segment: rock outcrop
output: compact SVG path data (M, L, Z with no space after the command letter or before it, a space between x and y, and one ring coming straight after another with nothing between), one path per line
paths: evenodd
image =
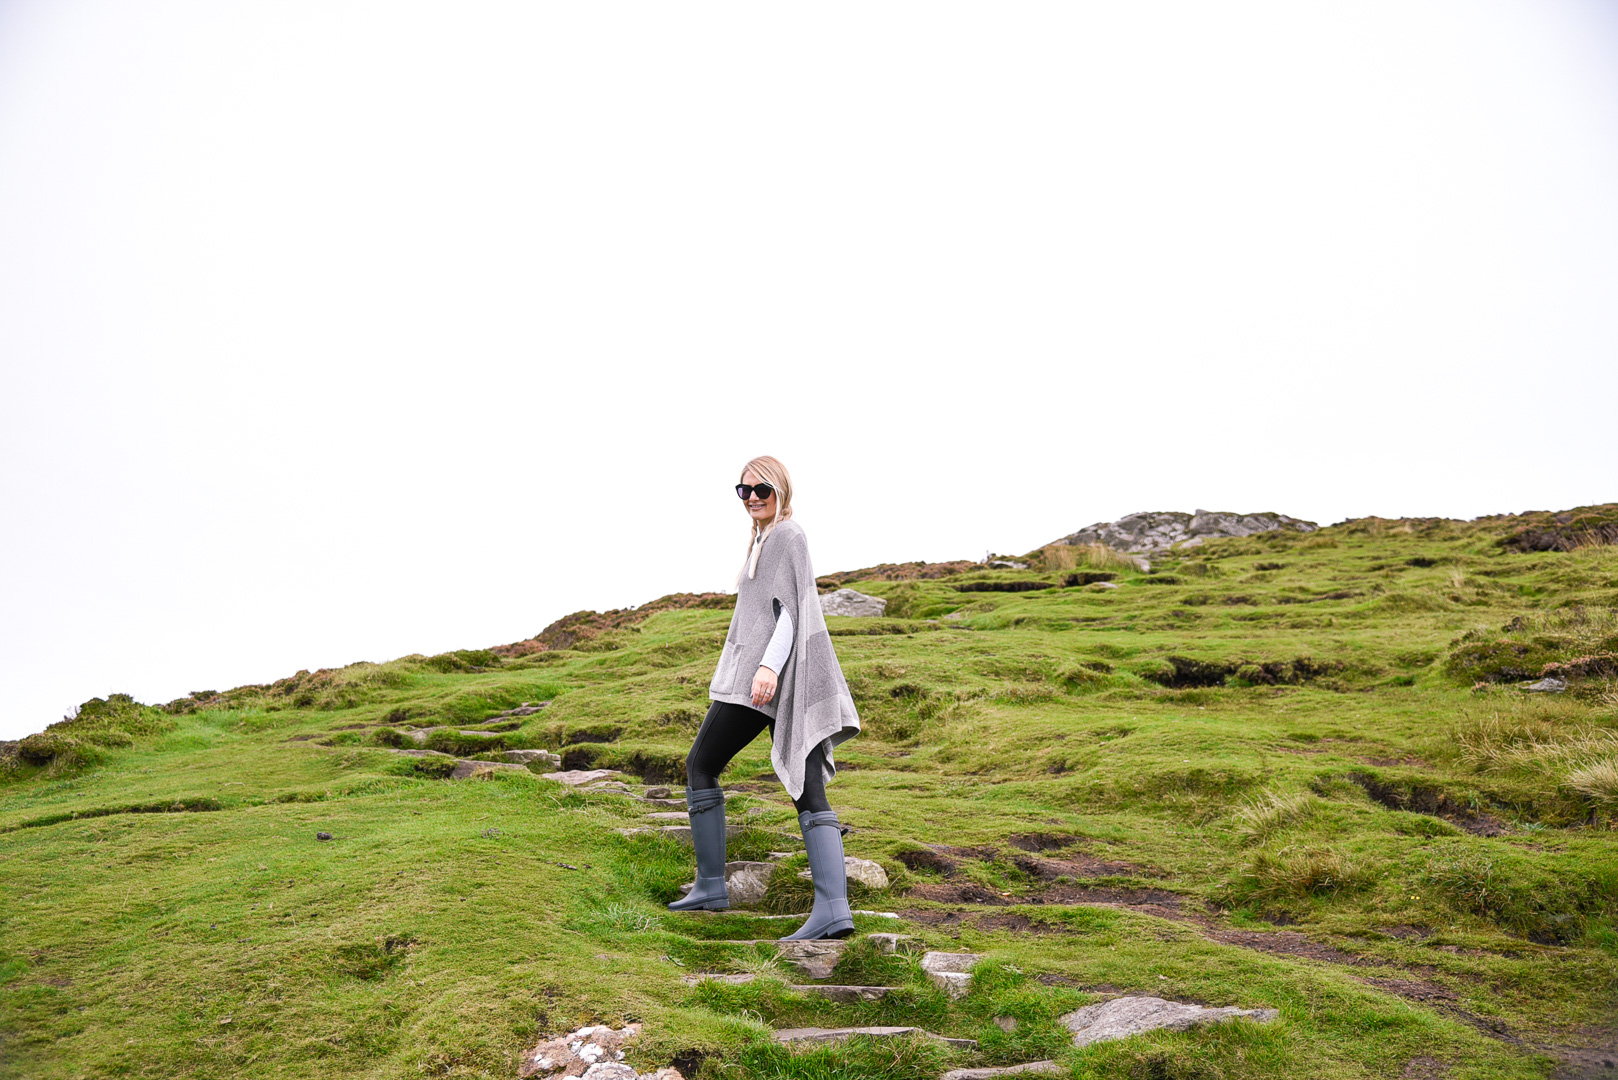
M819 595L823 614L827 616L881 616L885 611L888 600L867 595L848 588L839 588L834 591Z
M1242 514L1198 509L1193 515L1180 512L1139 512L1110 523L1097 523L1058 540L1058 544L1083 545L1099 543L1119 551L1135 553L1150 553L1167 549L1176 545L1194 546L1210 539L1245 536L1282 529L1305 533L1316 531L1319 524L1281 514L1269 513Z

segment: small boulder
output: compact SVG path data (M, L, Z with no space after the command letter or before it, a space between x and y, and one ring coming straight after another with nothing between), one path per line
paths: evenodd
M539 1077L549 1080L555 1078L584 1076L595 1064L620 1062L624 1056L622 1047L641 1032L642 1024L632 1023L616 1030L607 1025L592 1025L546 1041L524 1055L518 1074L521 1078Z
M1526 687L1527 692L1540 693L1557 693L1564 692L1567 688L1567 681L1553 676L1542 679Z
M450 773L450 779L458 780L467 779L488 779L502 771L528 772L526 766L513 763L465 759L457 760L456 768Z
M670 787L661 785L647 787L643 793L645 798L650 799L666 799L671 798L671 791Z
M333 839L333 835L328 832L321 831L316 834L317 841L329 841Z
M858 617L881 616L885 611L888 600L863 594L849 588L840 588L832 592L821 594L820 599L823 615L830 616Z
M884 889L888 887L889 881L885 871L881 865L873 861L845 855L845 871L848 881L857 882L871 889ZM812 881L811 871L805 870L799 873L798 877Z
M1274 1009L1208 1008L1146 996L1126 996L1082 1008L1058 1018L1058 1022L1071 1031L1075 1047L1083 1047L1099 1042L1123 1038L1153 1030L1184 1031L1194 1027L1229 1021L1238 1017L1246 1017L1261 1023L1272 1022L1280 1014Z
M764 899L774 864L767 862L737 861L725 863L725 875L728 895L731 903L736 904L756 903ZM680 887L682 894L689 892L695 883L688 883Z
M560 755L549 751L536 749L505 750L500 756L507 761L522 764L526 766L537 764L545 766L558 767L562 764Z

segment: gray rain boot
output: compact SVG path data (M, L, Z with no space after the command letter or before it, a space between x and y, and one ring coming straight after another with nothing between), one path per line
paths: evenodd
M798 819L805 840L814 889L814 902L807 921L797 932L779 940L807 940L845 937L853 933L854 927L848 901L841 827L835 812L801 812Z
M700 910L720 910L729 908L728 892L725 875L726 851L726 823L723 791L719 788L692 790L688 788L686 794L692 837L696 855L697 874L694 886L685 897L667 905L671 911Z

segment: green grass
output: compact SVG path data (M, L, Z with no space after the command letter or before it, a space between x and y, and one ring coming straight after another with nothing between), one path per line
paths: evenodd
M1618 1003L1618 700L1603 666L1618 605L1618 548L1523 552L1501 545L1520 522L1371 521L1207 544L1144 571L1114 563L1111 583L1061 584L1085 560L1039 555L1030 569L854 585L893 600L887 619L835 619L836 646L866 723L831 790L852 854L882 862L893 886L855 900L904 920L858 919L860 931L900 930L930 947L988 953L967 998L951 1002L926 982L915 960L854 944L832 979L899 987L883 1001L841 1006L799 993L769 947L736 943L792 928L750 912L681 916L662 907L691 876L690 852L664 837L620 837L645 811L620 795L571 791L526 772L449 783L426 760L388 752L404 727L448 726L438 744L458 754L495 741L677 783L729 613L710 606L665 606L636 623L620 613L571 648L531 653L478 649L298 675L264 686L198 694L159 711L112 697L0 760L0 1077L512 1076L526 1047L587 1022L645 1022L630 1061L644 1068L700 1058L703 1078L935 1077L946 1067L1056 1058L1084 1077L1396 1076L1416 1057L1448 1063L1451 1077L1548 1077L1555 1050L1611 1028ZM1283 1018L1072 1050L1055 1018L1117 991L1280 1010ZM734 859L802 849L761 740L732 765ZM906 1023L981 1042L976 1054L947 1054L929 1043L862 1043L792 1053L767 1041L772 1026ZM783 859L761 911L803 910L802 853ZM456 734L526 700L552 703L506 731ZM1552 666L1572 679L1565 695L1526 695L1519 685ZM683 984L692 971L755 973L748 985ZM1032 578L1051 587L1016 593L954 586Z

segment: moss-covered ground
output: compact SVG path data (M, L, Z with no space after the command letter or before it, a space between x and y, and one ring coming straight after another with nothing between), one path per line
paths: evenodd
M962 570L940 578L852 583L890 601L889 618L833 620L837 646L867 729L841 751L831 799L852 831L847 851L884 864L892 887L855 901L902 919L860 918L860 931L900 931L938 948L986 953L968 996L953 1002L926 982L912 956L885 956L855 939L831 981L899 986L882 1001L842 1006L802 995L768 947L733 943L784 932L753 914L675 915L663 908L690 874L689 851L663 836L619 836L653 808L613 791L579 791L519 770L456 782L433 775L438 759L406 756L409 729L445 725L430 745L467 757L495 748L550 748L572 767L623 768L630 784L678 782L729 614L705 602L607 621L566 648L512 647L359 665L149 708L114 698L0 760L0 1077L513 1076L526 1047L589 1021L646 1023L630 1061L708 1077L935 1077L946 1068L1054 1058L1082 1077L1600 1076L1618 1038L1618 667L1618 547L1517 551L1511 522L1372 521L1204 544L1138 571L1081 572L1042 552L1027 570ZM1279 1008L1279 1018L1073 1049L1055 1017L1121 991L1213 1004ZM794 813L773 779L762 740L732 765L733 859L793 849ZM908 1023L981 1043L953 1056L922 1041L789 1051L769 1041L773 1027ZM803 910L799 853L782 860L764 910ZM697 971L754 972L748 985L683 983ZM1545 672L1564 678L1560 694L1525 691Z

